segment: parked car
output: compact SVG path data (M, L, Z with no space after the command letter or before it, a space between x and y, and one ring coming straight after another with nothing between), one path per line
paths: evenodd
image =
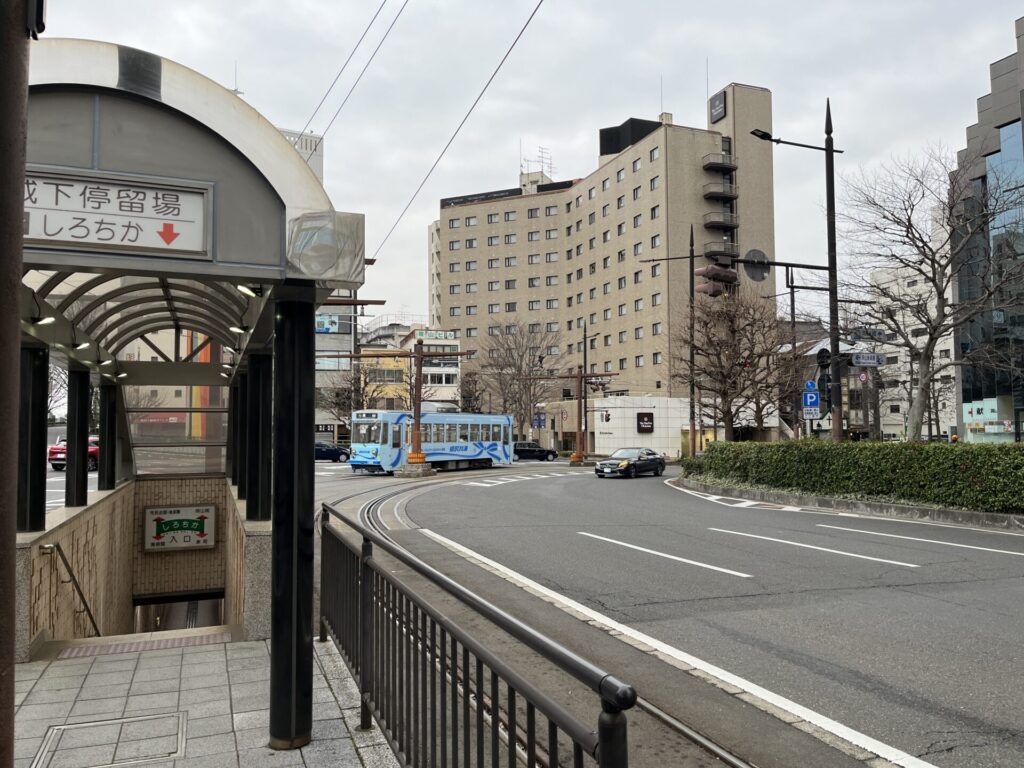
M515 442L513 450L516 459L531 459L553 461L557 458L557 452L552 449L546 449L534 442Z
M58 439L56 444L49 446L48 451L48 462L55 471L64 471L66 468L66 457L67 449L66 438L62 437ZM99 452L99 437L92 436L88 438L88 450L87 471L96 471L98 468Z
M606 459L599 461L595 466L595 473L598 478L613 476L618 476L634 478L646 472L650 472L657 477L665 472L665 460L663 456L648 448L622 448L617 450Z
M350 450L344 446L339 446L324 442L315 442L315 460L329 460L336 463L341 462L347 462L350 457Z

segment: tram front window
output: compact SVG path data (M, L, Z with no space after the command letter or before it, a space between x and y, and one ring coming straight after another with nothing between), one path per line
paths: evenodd
M387 432L381 429L382 426L380 422L355 423L355 434L352 442L366 444L383 444L387 437Z

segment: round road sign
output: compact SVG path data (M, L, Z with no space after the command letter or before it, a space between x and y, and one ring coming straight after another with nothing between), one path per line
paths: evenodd
M765 280L769 272L770 267L768 257L763 251L756 249L751 249L746 254L744 258L744 270L747 275L752 281L759 282Z
M868 379L868 374L865 372L861 372L858 377L860 382L862 383L866 383Z

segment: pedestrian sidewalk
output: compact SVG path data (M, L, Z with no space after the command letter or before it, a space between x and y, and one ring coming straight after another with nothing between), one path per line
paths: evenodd
M398 763L379 728L359 731L359 693L345 664L331 641L315 642L312 743L299 750L279 751L268 749L269 685L269 641L231 642L40 661L16 665L15 708L15 768L97 768L125 764L159 768L260 768L264 766L319 766L397 768Z

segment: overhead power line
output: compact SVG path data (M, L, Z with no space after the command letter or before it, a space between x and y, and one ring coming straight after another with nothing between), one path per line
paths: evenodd
M382 241L374 253L374 258L376 258L411 206L427 181L449 148L499 72L545 0L540 0L537 4L491 75L444 147Z
M323 105L336 84L344 72L347 66L360 46L367 34L386 4L387 0L383 0L361 35L332 82L304 126L300 133L304 134Z
M370 57L362 69L343 100L329 122L306 159L307 164L312 156L317 150L325 137L349 99L378 52L388 37L401 15L410 0L405 0L372 53Z

